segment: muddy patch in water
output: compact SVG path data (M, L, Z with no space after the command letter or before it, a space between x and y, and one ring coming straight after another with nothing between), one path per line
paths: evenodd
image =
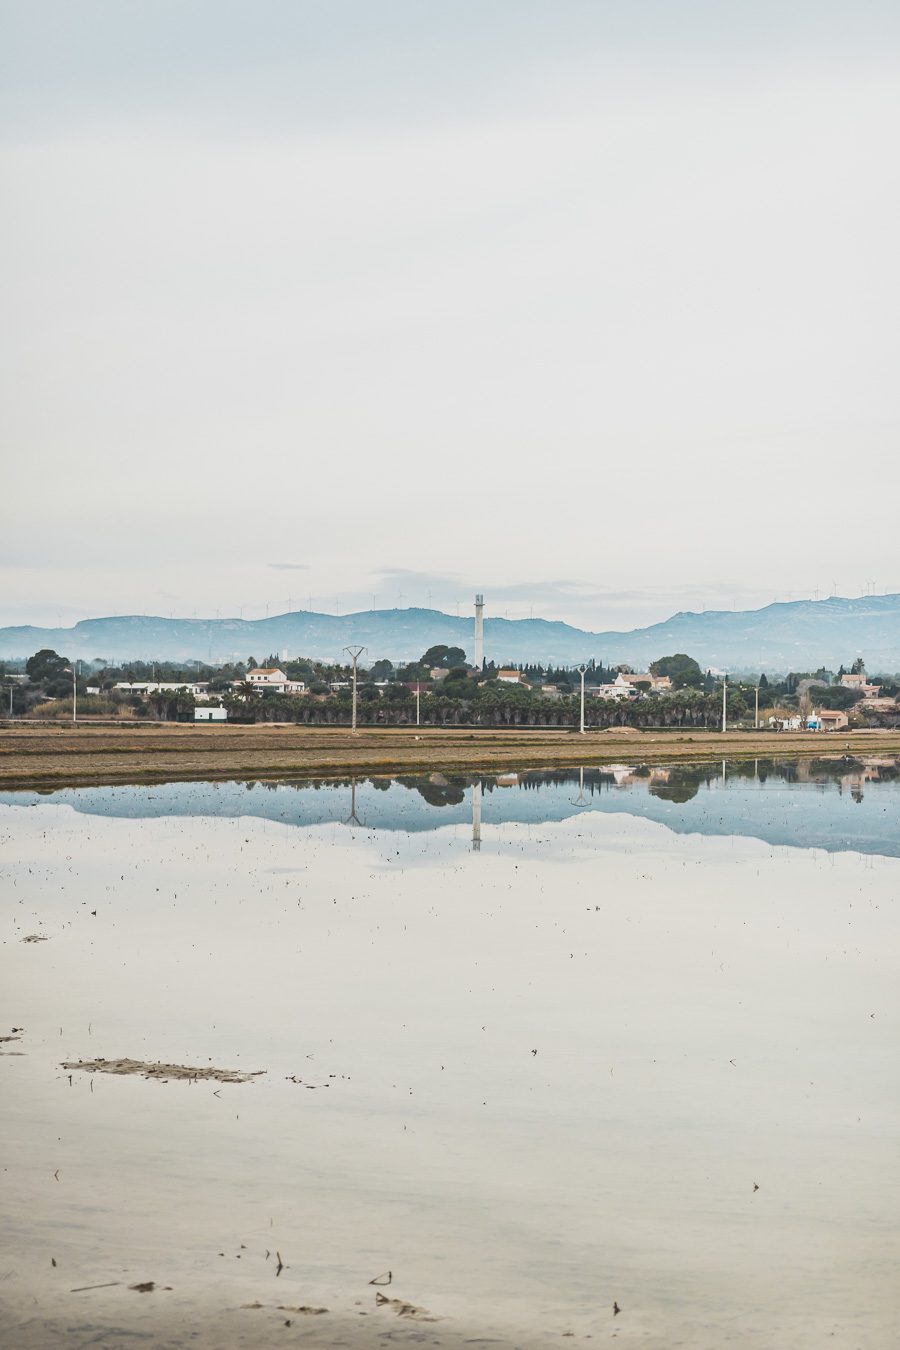
M153 1063L124 1058L112 1060L99 1058L94 1060L85 1060L62 1063L61 1067L68 1071L100 1072L115 1075L140 1075L148 1079L173 1080L208 1080L224 1083L242 1083L251 1081L266 1071L247 1072L207 1067L203 1068L165 1063Z

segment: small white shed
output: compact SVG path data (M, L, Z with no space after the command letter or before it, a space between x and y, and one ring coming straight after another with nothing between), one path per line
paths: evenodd
M194 721L222 722L227 721L228 715L227 709L219 707L203 706L205 707L195 707L194 712Z

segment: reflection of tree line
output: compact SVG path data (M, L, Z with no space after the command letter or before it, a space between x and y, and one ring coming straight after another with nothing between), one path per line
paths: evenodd
M316 790L339 787L353 789L362 784L386 793L394 784L418 795L429 805L438 809L461 806L476 785L480 796L516 788L525 792L576 785L585 799L602 793L644 787L651 796L681 804L694 798L701 789L735 780L817 785L849 792L860 801L865 783L900 780L900 761L888 757L846 757L799 760L768 758L756 760L726 761L722 764L618 765L584 769L536 770L498 775L455 773L432 773L428 775L368 776L283 782L264 781L257 785L274 790L288 786ZM247 781L247 789L258 784Z

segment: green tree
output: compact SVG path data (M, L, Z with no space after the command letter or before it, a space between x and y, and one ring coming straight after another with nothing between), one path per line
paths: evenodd
M45 683L57 679L64 674L69 663L67 657L58 655L53 649L41 649L26 661L26 672L31 680L36 683Z
M32 684L40 686L45 695L56 698L64 697L71 692L72 682L71 670L67 658L58 654L51 649L42 649L26 660L26 671Z
M685 653L677 653L670 656L665 656L651 663L649 667L650 673L656 676L669 678L672 682L673 688L702 688L704 683L702 669L696 661Z
M452 647L445 644L437 644L428 649L421 658L420 664L428 668L437 667L449 668L465 664L466 655L464 649L457 647Z

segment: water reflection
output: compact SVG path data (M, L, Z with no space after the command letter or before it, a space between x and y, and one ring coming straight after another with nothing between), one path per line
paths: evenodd
M896 757L872 756L796 760L772 758L711 764L643 765L639 763L491 775L456 773L302 782L281 780L61 789L50 793L0 792L0 803L26 805L50 800L87 814L129 818L178 816L257 817L301 828L337 823L359 828L417 833L455 825L470 828L472 851L479 851L503 824L560 822L580 812L616 813L655 821L678 834L735 835L757 838L773 845L900 856L900 762Z
M896 853L900 785L896 762L869 760L661 767L627 763L580 771L362 779L328 784L222 783L4 794L0 809L0 1122L4 1222L0 1236L0 1343L21 1350L142 1343L198 1350L268 1350L286 1345L551 1347L616 1339L649 1350L745 1350L894 1349L898 1322L897 1156L900 915ZM68 1073L70 1063L121 1059L252 1072L244 1085ZM394 1294L440 1320L418 1324L377 1303L371 1279L390 1268Z

